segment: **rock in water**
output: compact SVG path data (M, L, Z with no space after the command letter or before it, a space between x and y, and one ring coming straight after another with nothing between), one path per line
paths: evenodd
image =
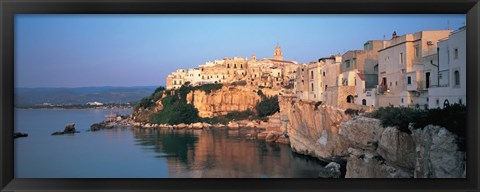
M106 123L102 122L100 123L95 123L90 126L90 131L97 131L105 128L106 127Z
M62 131L58 131L51 134L52 135L62 135L65 133Z
M74 123L70 123L68 124L67 124L64 130L64 133L75 133L75 125Z
M340 166L341 168L340 164L339 164L335 162L330 162L330 163L326 165L323 169L320 170L319 177L322 178L339 178L341 177Z
M70 134L79 133L75 131L75 125L74 123L70 123L68 124L67 124L63 131L58 131L51 134L52 135L57 135Z
M14 140L15 138L24 137L28 137L28 134L26 133L19 132L15 132L14 135Z

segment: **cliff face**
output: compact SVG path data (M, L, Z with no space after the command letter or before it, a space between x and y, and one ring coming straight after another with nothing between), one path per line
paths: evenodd
M200 90L196 90L188 93L187 98L187 103L192 103L199 111L199 116L203 118L207 117L211 117L220 115L224 115L232 111L243 111L249 109L254 109L255 105L261 100L261 97L255 92L253 90L242 87L233 87L224 86L222 89L214 91L208 94L205 92Z
M282 123L286 125L292 148L296 152L313 156L327 160L339 157L347 159L347 169L346 178L465 178L466 174L465 160L466 156L465 152L460 151L457 142L458 138L443 127L429 125L422 129L411 129L412 134L404 133L393 127L382 127L380 120L363 117L357 117L351 118L342 110L323 105L318 106L315 110L315 103L299 101L287 97L283 97L279 100Z
M341 110L336 109L321 104L316 110L314 103L301 101L296 101L292 98L286 97L280 97L279 100L281 119L286 126L290 140L292 149L298 153L310 155L323 159L330 159L337 156L343 156L347 155L348 145L343 138L340 138L339 131L339 125L343 122L347 121L350 117Z

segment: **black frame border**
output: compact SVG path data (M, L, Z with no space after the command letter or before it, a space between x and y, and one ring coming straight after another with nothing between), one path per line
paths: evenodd
M479 191L478 141L479 135L478 129L479 121L479 81L480 25L480 3L476 0L439 0L435 1L419 0L290 0L248 0L240 2L233 0L189 0L143 0L139 1L129 0L101 0L97 1L89 0L0 0L1 30L0 65L0 128L0 187L1 191L160 191L247 191L388 191ZM468 115L467 152L467 179L344 179L340 180L296 179L20 179L14 178L13 165L13 115L14 91L13 87L14 77L14 15L27 13L80 14L197 14L378 14L466 14L467 26L467 111Z

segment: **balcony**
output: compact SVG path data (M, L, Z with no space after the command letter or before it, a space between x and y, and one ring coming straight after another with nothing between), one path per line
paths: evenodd
M414 82L410 83L412 84L407 84L406 89L407 87L407 91L426 91L427 89L424 81L418 81Z

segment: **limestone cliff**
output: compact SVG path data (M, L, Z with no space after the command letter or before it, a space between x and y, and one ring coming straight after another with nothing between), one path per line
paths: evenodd
M291 148L298 153L314 156L324 160L332 160L336 158L347 159L346 178L465 178L466 169L465 165L466 153L459 150L457 137L444 128L430 125L420 129L414 129L410 127L412 134L404 133L393 127L382 127L380 120L359 116L351 118L349 115L345 115L343 110L324 105L315 106L314 102L302 101L287 97L279 98L281 120L286 127L290 140Z
M339 127L341 123L347 121L350 117L344 114L344 110L337 109L324 105L317 106L316 108L314 102L302 101L297 101L293 98L289 97L280 97L279 100L281 119L286 125L291 144L292 150L300 153L314 156L319 158L328 160L334 157L347 155L348 146L343 138L340 138L339 133Z
M225 86L218 90L213 91L208 94L201 90L196 90L191 92L187 94L187 103L193 103L194 107L198 109L199 113L199 116L203 118L207 117L211 117L220 115L224 115L232 111L244 111L248 109L254 110L255 105L262 99L254 90L239 86Z

